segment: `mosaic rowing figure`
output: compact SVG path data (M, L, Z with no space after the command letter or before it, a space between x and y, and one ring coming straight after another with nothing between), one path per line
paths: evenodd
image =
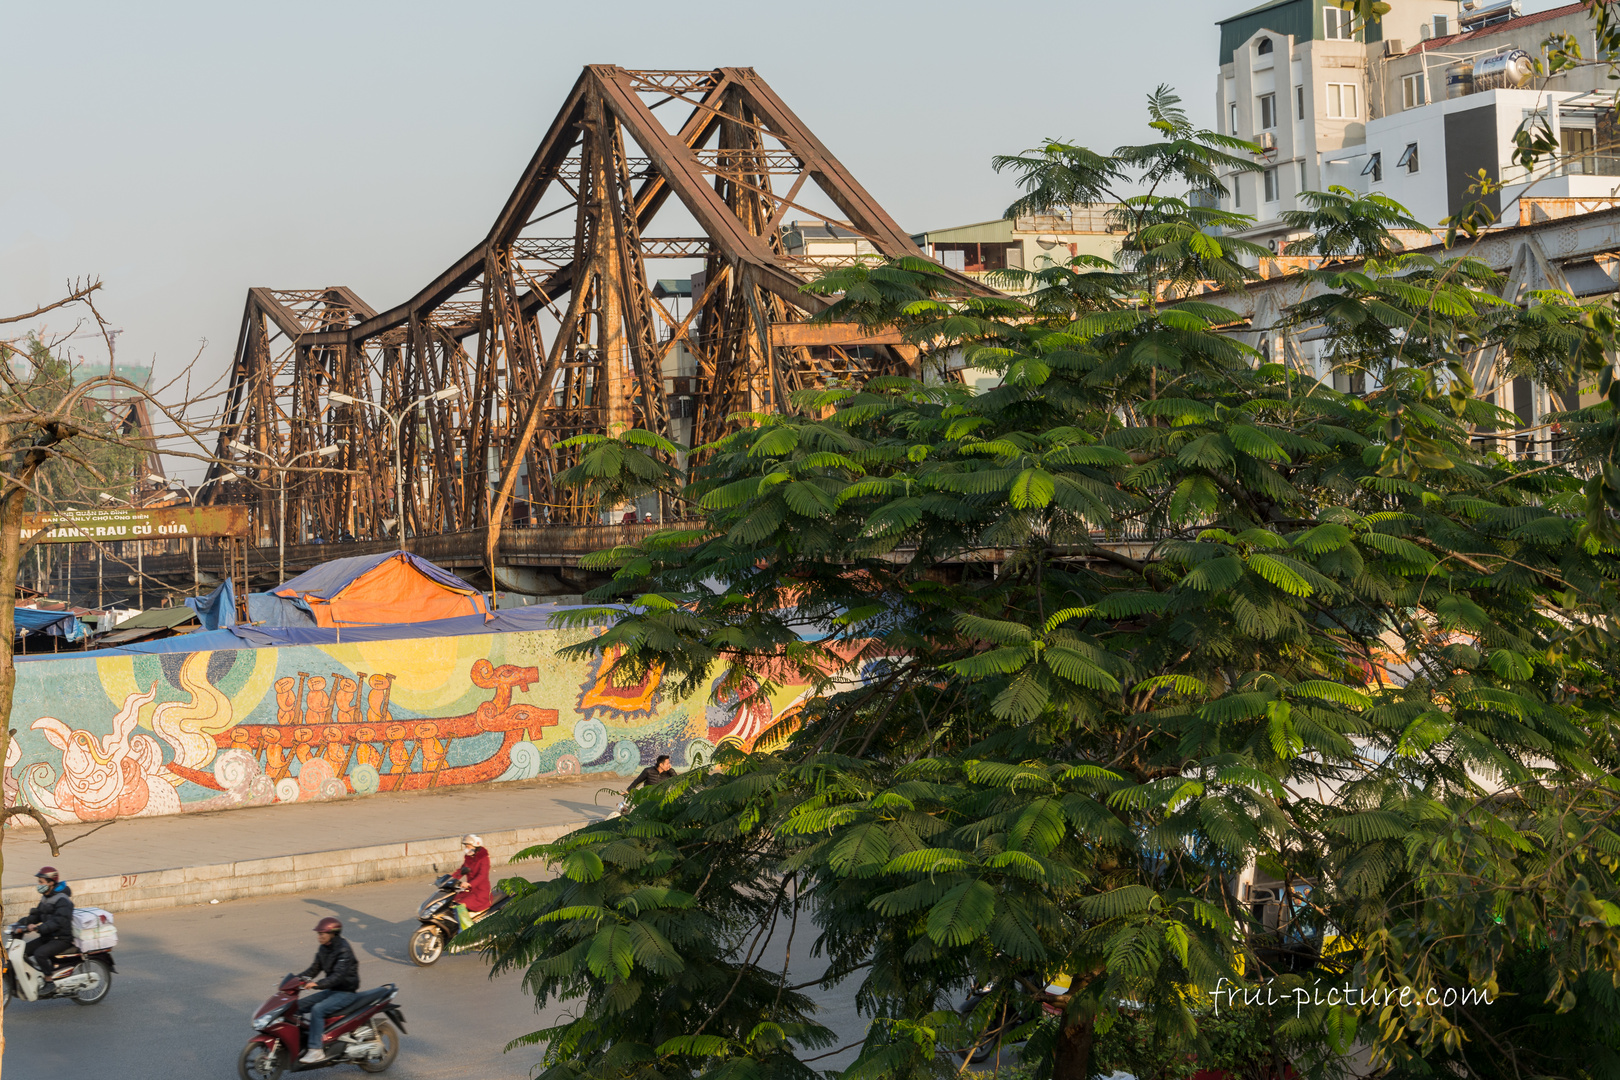
M387 702L394 675L356 673L368 689L364 723L346 719L358 714L358 681L336 674L330 683L322 677L283 678L276 683L278 723L240 724L215 736L219 749L242 749L264 762L266 775L275 783L294 774L294 766L319 762L321 774L344 780L357 765L377 769L377 790L389 791L481 782L500 776L509 766L512 747L522 740L540 741L543 729L558 724L558 711L512 701L515 691L528 689L539 677L536 666L494 665L481 658L471 666L470 682L494 694L470 713L450 717L405 719L394 717ZM480 762L456 766L446 765L452 740L482 735L491 732L503 732L501 747ZM186 778L208 787L219 787L213 777L199 772ZM335 684L339 721L331 722L333 699L329 686Z

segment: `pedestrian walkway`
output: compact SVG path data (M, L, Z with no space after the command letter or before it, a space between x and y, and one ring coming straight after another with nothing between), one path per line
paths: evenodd
M459 846L453 839L469 831L487 837L497 864L525 845L548 839L608 814L618 800L602 777L570 781L543 780L369 796L191 814L121 819L107 826L62 826L56 831L62 854L52 857L37 827L5 828L4 867L0 882L7 908L21 901L39 865L53 864L87 901L113 907L119 893L128 897L125 906L158 907L299 890L327 883L335 886L424 872L459 863Z

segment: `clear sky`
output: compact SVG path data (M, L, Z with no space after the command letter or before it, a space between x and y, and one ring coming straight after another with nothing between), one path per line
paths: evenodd
M1180 89L1195 122L1212 122L1218 34L1213 21L1253 5L1254 0L1027 0L1018 4L932 0L821 0L817 3L464 1L449 3L282 0L274 2L10 4L0 123L8 161L0 175L0 314L32 309L77 275L103 278L102 311L122 333L117 359L173 374L201 350L200 369L211 377L229 367L247 288L349 285L380 310L404 299L483 236L584 63L653 68L755 67L905 229L919 230L998 217L1015 193L987 164L992 154L1019 151L1051 135L1103 148L1148 138L1142 100L1161 81ZM99 342L77 342L104 364Z

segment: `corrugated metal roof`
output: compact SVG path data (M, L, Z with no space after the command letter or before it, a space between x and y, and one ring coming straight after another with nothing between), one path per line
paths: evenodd
M148 609L129 619L121 622L114 628L117 632L139 629L168 629L197 619L197 613L188 607L177 607Z
M1407 51L1407 55L1425 52L1459 43L1472 41L1476 39L1585 11L1587 4L1576 3L1561 7L1517 17L1482 28L1419 42ZM1521 47L1533 46L1533 43L1521 43Z
M1297 41L1308 41L1318 37L1320 30L1320 12L1307 0L1277 0L1218 22L1221 37L1220 50L1220 65L1225 65L1233 62L1235 50L1261 31L1290 37Z
M119 628L94 642L97 649L113 647L162 633L168 627L154 626L145 626L134 628ZM192 634L183 632L177 636L190 638Z
M1282 7L1296 0L1268 0L1268 2L1226 18L1215 22L1217 26L1221 25L1275 8Z

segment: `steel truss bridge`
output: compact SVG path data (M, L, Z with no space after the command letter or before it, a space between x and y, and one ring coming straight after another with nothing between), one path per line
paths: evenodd
M394 428L374 405L397 414L421 397L454 388L457 395L414 412L398 448L404 473L404 545L477 581L485 568L500 588L546 579L554 592L576 592L589 582L579 558L652 528L602 524L598 511L551 481L577 459L561 442L573 435L646 427L695 446L722 433L732 412L780 409L793 389L911 368L916 356L894 337L863 337L855 327L804 324L828 302L799 288L837 260L799 258L783 250L780 227L788 211L823 218L798 200L808 184L819 188L845 217L836 224L862 236L883 255L920 255L903 231L751 68L645 72L595 65L585 69L485 238L407 301L380 313L347 288L249 290L217 456L201 501L252 503L261 546L276 536L278 472L267 463L345 440L337 455L288 473L288 574L330 558L395 546ZM1587 297L1620 289L1620 208L1566 207L1542 199L1519 226L1492 230L1462 251L1423 250L1441 256L1469 253L1506 275L1502 295L1521 300L1530 290L1557 286ZM1280 311L1317 288L1274 271L1241 294L1209 296L1246 320L1233 333L1302 364L1300 335L1278 330ZM689 311L679 317L650 290L648 265L662 259L702 260ZM1534 426L1541 411L1564 406L1547 388L1502 386L1494 392ZM190 556L148 553L145 574L191 586ZM257 587L275 582L276 550L262 546L249 550L247 572ZM672 197L688 212L680 234L660 232L655 222ZM1492 356L1481 358L1475 384L1487 386ZM680 353L690 359L686 374L670 368ZM333 392L368 404L333 402ZM246 479L218 481L228 468ZM985 290L956 274L964 289ZM205 553L205 572L221 563Z
M782 224L789 212L826 219L801 203L808 185L818 189L844 218L830 222L863 238L882 256L921 255L908 236L753 69L645 71L596 64L585 68L484 239L403 303L380 311L347 287L249 290L216 455L199 502L253 503L261 545L277 535L279 464L309 454L287 474L288 542L319 538L330 557L357 543L395 536L484 535L479 547L492 561L502 526L599 524L601 511L552 481L580 452L561 443L573 436L645 428L694 447L723 434L733 413L782 409L796 390L912 368L917 354L894 337L865 337L853 326L804 324L831 301L800 290L829 266L854 260L796 255L783 249ZM665 258L702 261L688 310L681 316L655 294L649 268ZM667 235L658 222L673 200L683 208L684 235ZM952 273L964 290L987 291L969 277ZM314 451L338 443L337 453L317 458ZM395 450L403 480L396 500Z

